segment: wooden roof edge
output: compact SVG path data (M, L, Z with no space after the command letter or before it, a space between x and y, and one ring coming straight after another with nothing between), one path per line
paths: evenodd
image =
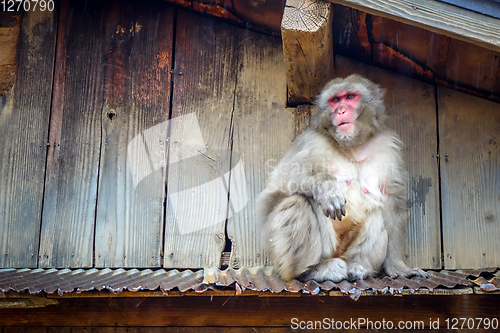
M487 49L500 52L500 19L442 2L433 0L326 0L330 2L350 7L372 14L389 18L404 23L416 26L457 39L478 45Z

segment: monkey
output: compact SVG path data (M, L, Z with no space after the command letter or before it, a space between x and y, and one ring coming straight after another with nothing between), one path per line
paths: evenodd
M417 268L410 268L402 261L406 223L406 175L401 154L402 143L398 136L385 125L386 116L383 98L385 91L377 84L356 74L343 78L335 78L326 85L316 99L318 114L312 119L310 128L296 138L295 143L270 174L267 185L257 198L257 217L270 258L276 270L285 281L291 279L339 282L344 279L352 281L376 275L383 271L390 277L426 276L425 272Z

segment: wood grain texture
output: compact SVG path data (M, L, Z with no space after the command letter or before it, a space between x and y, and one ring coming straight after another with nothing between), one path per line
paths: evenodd
M101 141L101 120L103 104L103 53L110 42L102 39L105 26L105 21L111 8L111 4L96 0L83 3L78 1L62 1L58 35L53 98L47 162L46 185L42 222L39 267L91 267L93 263L94 228Z
M333 33L334 51L338 54L349 54L349 56L357 60L371 62L372 53L372 43L370 35L375 35L372 29L367 29L367 22L373 27L377 26L375 20L380 21L380 26L383 19L371 16L352 8L334 4L333 7Z
M332 20L333 11L331 4L323 1L309 0L287 0L281 25L281 29L285 61L287 82L288 104L293 105L311 103L324 85L331 77L333 73L333 43Z
M105 51L105 71L104 105L101 117L103 141L101 152L95 238L95 267L159 267L161 263L160 252L162 248L167 146L167 131L157 131L149 129L168 120L170 100L170 72L172 64L172 54L174 22L174 11L172 7L164 4L152 4L144 6L135 1L115 2L114 10L108 17L102 39L110 41L110 49ZM149 167L148 160L155 159L155 155L160 157L148 176L144 169ZM135 143L138 139L144 144L136 148ZM144 175L140 183L135 177L139 174ZM142 191L146 186L148 191Z
M438 169L436 157L437 151L437 125L434 86L394 74L371 66L366 65L338 56L336 60L336 73L340 76L346 76L355 73L361 74L379 84L386 90L385 101L388 118L388 125L398 133L404 144L403 156L408 172L408 202L410 209L410 218L407 225L407 246L404 257L405 261L408 265L429 269L441 268L440 218L439 211L439 187Z
M0 267L36 267L37 263L41 215L44 185L45 168L49 123L57 22L57 10L53 12L30 11L24 15L20 38L18 62L19 68L13 92L7 97L0 97Z
M255 213L255 201L258 194L264 189L268 175L291 146L295 133L295 119L293 109L286 109L286 81L284 73L285 67L280 41L267 36L260 35L249 31L242 31L238 37L241 42L237 47L241 55L236 89L235 108L233 120L233 151L239 154L244 164L244 177L240 178L237 183L241 185L245 183L248 202L245 208L228 221L228 234L232 242L232 249L230 267L236 268L268 265L269 261L263 247L262 236L259 228L256 224ZM231 195L235 194L231 187ZM240 191L237 195L244 195Z
M329 1L358 9L373 14L386 17L412 25L414 25L464 41L472 43L491 50L500 51L500 20L496 18L485 15L434 0L327 0Z
M460 268L473 268L497 266L500 260L500 196L500 105L496 103L444 88L439 88L439 132L442 175L443 243L444 241L445 268L451 269Z
M500 53L486 52L481 47L460 41L451 39L449 44L445 67L445 77L448 82L459 83L475 90L493 91L497 79L497 73L500 63Z
M418 64L425 64L427 58L430 38L432 33L424 29L423 29L386 18L384 18L380 28L381 34L379 43L382 43L402 54L412 61ZM383 62L383 60L379 60L379 62Z
M72 328L71 332L83 332L86 327L95 333L100 332L100 327L104 327L106 333L114 329L121 333L126 329L135 326L143 328L156 327L163 332L168 332L166 327L205 327L205 332L212 331L212 327L237 327L245 332L245 327L290 327L292 318L308 321L321 321L325 318L343 322L365 318L371 321L393 321L395 329L401 320L405 322L423 321L424 327L429 328L430 320L439 321L436 326L446 328L446 318L498 318L498 295L465 295L455 296L431 295L391 296L365 296L354 302L350 297L320 296L304 296L298 297L234 297L211 297L201 296L130 298L122 297L108 298L62 299L60 305L34 309L2 309L2 325L7 327L20 326L28 329L50 327L47 333L65 333L69 331L53 331L54 322L60 327L78 327L78 329ZM11 333L25 333L15 331Z
M21 16L19 12L0 12L0 96L5 96L9 95L14 84L16 76L16 70L17 48L20 34Z
M432 70L438 77L443 78L446 76L446 72L448 60L449 49L451 38L437 33L432 33L430 38L429 43L428 53L426 61L426 66Z
M238 28L220 22L179 10L176 42L176 47L170 140L165 237L165 267L190 267L219 266L222 251L225 244L225 222L227 218L231 143L230 137L237 69L235 46L239 41Z

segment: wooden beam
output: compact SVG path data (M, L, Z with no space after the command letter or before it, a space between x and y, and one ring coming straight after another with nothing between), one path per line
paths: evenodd
M389 18L405 23L421 27L425 29L471 43L476 44L488 49L496 51L500 51L500 19L485 15L469 10L433 0L327 0L331 2L355 8L365 12Z
M333 45L332 22L332 5L325 1L319 0L287 0L281 25L283 44L283 51L285 56L288 93L288 105L311 103L322 87L333 76Z
M300 321L305 328L308 321L333 322L339 327L351 328L353 332L360 328L382 328L382 320L394 329L401 327L418 327L422 329L450 328L453 323L450 318L498 318L498 295L424 296L413 295L400 297L390 296L370 296L354 301L348 297L313 296L293 297L262 297L250 296L244 297L232 296L206 297L202 296L133 298L92 298L58 299L60 305L53 305L42 308L10 308L0 309L0 328L5 327L3 333L11 332L17 327L28 327L30 333L33 328L57 327L141 327L141 331L147 327L162 327L158 332L164 332L163 327L210 327L232 327L296 327ZM476 319L473 327L484 328L484 321L480 322ZM328 328L328 326L317 326L317 328ZM74 328L72 332L83 332ZM345 321L347 326L341 326ZM85 332L95 332L91 329Z

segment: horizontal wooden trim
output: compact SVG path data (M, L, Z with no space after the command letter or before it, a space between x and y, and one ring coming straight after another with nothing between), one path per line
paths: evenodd
M497 0L440 0L438 1L444 2L461 7L467 9L498 18L500 18L500 2Z
M421 27L428 30L478 45L491 50L500 51L500 20L495 18L462 8L445 3L431 0L328 0L328 1L357 9L369 13L384 17L390 18L405 23Z
M294 298L274 297L239 297L235 296L219 297L183 297L93 298L57 299L58 304L39 308L0 309L0 326L50 327L55 325L65 327L112 327L135 326L149 327L170 326L210 326L214 327L247 326L290 327L293 318L302 321L322 321L326 318L338 321L349 321L364 318L371 321L392 321L396 326L399 321L421 321L426 328L430 328L430 320L434 322L433 328L446 328L446 319L466 317L471 318L498 318L498 295L464 295L460 296L415 296L393 297L362 297L357 302L347 297L322 297L314 296Z

